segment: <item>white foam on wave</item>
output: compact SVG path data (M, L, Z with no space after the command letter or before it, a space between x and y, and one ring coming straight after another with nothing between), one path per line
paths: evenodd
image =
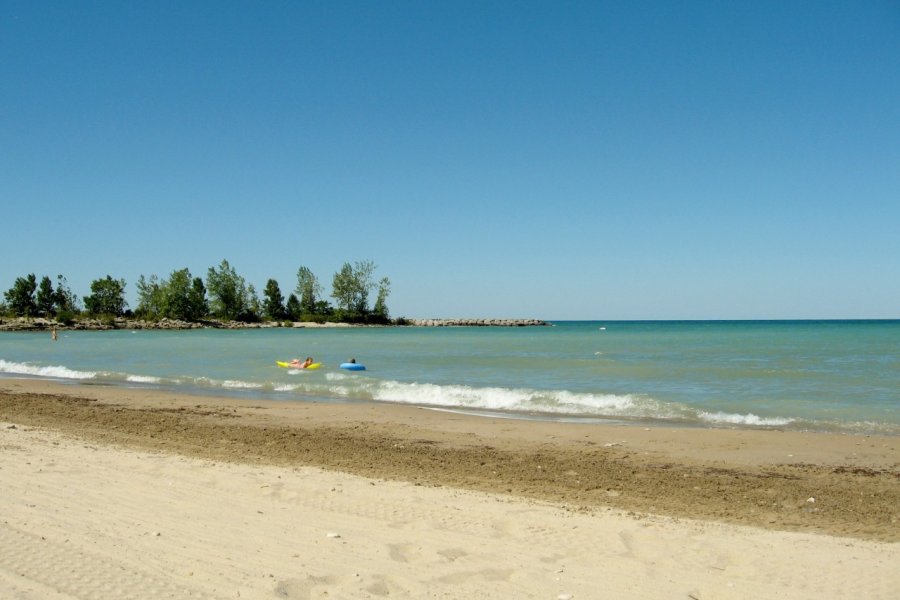
M226 388L235 389L259 389L263 388L263 384L242 381L238 380L226 380L222 382L222 387Z
M331 381L356 381L357 379L355 375L345 372L326 372L325 376L326 380Z
M5 360L0 359L0 372L4 373L25 375L63 379L75 379L79 380L96 378L96 372L74 370L64 366L38 366L21 363L10 362Z
M128 375L125 380L132 383L138 383L157 384L162 383L163 380L161 378L152 376L132 375Z
M788 425L796 420L792 418L782 417L772 417L768 418L749 413L744 415L731 413L718 412L714 413L704 412L701 411L698 416L701 420L713 423L755 426L781 426Z
M612 394L600 394L578 393L562 390L550 392L548 400L553 412L584 413L618 416L647 417L659 418L680 416L674 406L667 406L644 396L631 394L618 395Z
M474 388L467 386L410 383L406 384L393 381L386 381L372 391L372 398L377 400L430 405L493 409L498 410L518 408L524 398L523 394L517 390L502 388Z
M641 396L627 395L576 393L561 390L545 391L540 390L490 387L480 388L458 385L447 385L408 383L388 381L369 389L373 400L400 402L422 405L492 410L525 411L552 414L586 414L608 416L657 417L675 416L678 411Z
M297 385L283 384L275 384L272 389L277 392L290 392L299 390L302 387Z

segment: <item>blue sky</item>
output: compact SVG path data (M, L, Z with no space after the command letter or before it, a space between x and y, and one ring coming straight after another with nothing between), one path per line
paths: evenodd
M0 200L4 224L0 244L0 289L9 289L17 276L64 274L76 295L86 295L91 281L109 274L126 280L132 306L137 278L187 268L197 277L225 259L259 291L274 277L286 294L295 287L298 266L310 267L327 289L343 263L371 259L392 282L391 315L414 317L535 317L551 319L900 318L900 2L151 2L0 2Z

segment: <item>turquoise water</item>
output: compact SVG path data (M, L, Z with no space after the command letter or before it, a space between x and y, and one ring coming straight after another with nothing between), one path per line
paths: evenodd
M0 333L0 374L115 385L175 388L190 393L215 393L293 401L379 401L540 418L578 418L686 425L825 430L900 434L900 321L688 322L559 322L550 327L504 328L372 328L63 332L54 344L47 333ZM324 365L317 371L279 369L273 361L309 355ZM369 368L364 372L346 372L337 367L352 356Z

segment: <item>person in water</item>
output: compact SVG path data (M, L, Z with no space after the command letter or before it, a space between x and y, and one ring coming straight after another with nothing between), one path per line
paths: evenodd
M303 369L307 368L313 364L313 358L309 356L301 363L300 359L295 359L290 363L292 367Z

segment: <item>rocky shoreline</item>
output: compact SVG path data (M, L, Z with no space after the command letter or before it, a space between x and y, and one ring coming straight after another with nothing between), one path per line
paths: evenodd
M94 331L127 329L140 330L177 330L210 328L219 329L250 329L286 327L303 328L371 327L371 325L357 325L345 323L286 322L277 321L253 323L248 323L233 321L207 320L196 322L168 319L152 321L125 318L103 319L89 318L76 320L70 323L63 323L45 318L13 317L15 318L0 318L0 331L90 330ZM405 326L432 327L508 327L549 326L548 322L536 319L408 319Z

